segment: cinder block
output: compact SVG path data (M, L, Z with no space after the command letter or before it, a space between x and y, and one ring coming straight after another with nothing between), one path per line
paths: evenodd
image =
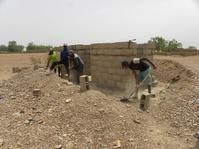
M41 95L41 90L39 89L33 89L33 96L36 96L37 97Z
M83 91L89 90L89 80L87 75L84 75L80 76L80 91L85 92Z
M150 49L144 49L143 52L143 56L146 55L152 55L153 53L154 52Z
M138 44L134 42L131 42L130 44L130 48L133 49L137 49L138 48Z
M146 93L144 93L141 95L140 104L140 109L144 110L144 111L148 109L149 108L150 98L150 94Z

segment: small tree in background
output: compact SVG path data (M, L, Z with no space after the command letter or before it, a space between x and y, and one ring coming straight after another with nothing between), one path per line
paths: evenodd
M154 42L155 46L156 46L156 50L159 52L163 51L166 52L170 52L178 48L182 48L182 44L176 40L174 39L170 41L165 39L162 37L156 36L158 37L151 38L151 41Z
M166 51L170 52L178 48L182 48L182 44L176 40L174 39L170 41L169 41L166 49L168 49Z
M9 41L7 51L10 52L22 52L22 51L24 48L25 47L21 45L17 45L17 42L13 40L14 41Z
M152 41L152 43L153 41L156 47L156 49L158 52L163 51L166 49L168 43L167 42L164 38L160 37L155 37L151 39Z
M0 45L0 52L1 52L4 51L2 52L8 51L8 47L5 45Z

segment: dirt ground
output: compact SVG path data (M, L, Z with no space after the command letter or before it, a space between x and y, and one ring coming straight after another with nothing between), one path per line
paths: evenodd
M31 66L35 63L44 63L46 61L47 55L46 53L32 53L30 54L0 54L0 80L4 79L8 79L9 77L13 75L12 72L12 68L15 67L22 67Z
M172 60L177 62L185 66L186 68L192 70L190 71L198 72L199 70L199 55L193 56L157 56L156 54L155 59L161 59Z
M198 141L192 136L199 129L199 103L195 102L199 97L199 80L197 63L199 59L199 56L185 57L173 57L155 56L154 62L158 68L154 72L155 78L162 84L164 84L164 89L157 94L156 97L151 99L151 105L149 110L144 112L139 109L139 101L127 103L121 103L117 96L94 89L83 93L79 92L79 87L75 85L69 85L66 81L59 78L54 74L52 74L42 69L35 70L29 69L12 76L11 69L14 66L31 66L36 63L44 63L46 54L32 54L28 55L24 54L22 55L0 55L1 62L0 65L0 80L5 80L0 82L0 148L19 149L57 149L61 148L66 149L109 149L113 148L136 149L198 149ZM34 97L31 91L35 88L39 88L42 94L38 97Z

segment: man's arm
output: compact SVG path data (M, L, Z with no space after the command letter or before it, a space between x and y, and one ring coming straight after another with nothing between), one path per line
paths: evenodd
M146 61L150 63L153 67L155 70L157 68L149 59L145 58L141 58L140 61Z
M74 68L77 69L78 68L80 64L78 58L74 58Z

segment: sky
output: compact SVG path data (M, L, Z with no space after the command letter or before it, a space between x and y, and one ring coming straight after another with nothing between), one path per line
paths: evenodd
M131 39L136 39L138 43L143 43L148 41L152 37L161 36L168 40L175 39L179 41L183 44L183 47L194 46L199 47L199 0L0 0L0 44L6 44L11 40L16 40L18 44L27 45L30 41L36 44L61 45L65 43L72 44L88 44L102 42L112 42L127 41Z

